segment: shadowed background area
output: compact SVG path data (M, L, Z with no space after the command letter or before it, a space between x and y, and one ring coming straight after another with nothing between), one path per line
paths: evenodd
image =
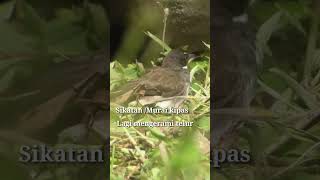
M215 0L211 9L211 30L213 63L212 70L214 81L212 81L213 91L211 118L213 117L211 132L212 148L243 149L250 151L251 157L251 162L244 164L228 159L223 162L220 169L213 169L212 178L221 180L230 179L256 179L260 180L269 179L319 179L319 172L310 172L310 167L318 169L317 161L320 131L319 120L319 77L319 61L317 53L319 48L319 2L311 0L301 1L296 0L292 1L288 0L275 1L271 0L243 1L223 1ZM242 155L236 154L237 158Z
M108 19L103 3L96 2L72 1L31 1L17 0L0 2L0 42L0 112L2 120L0 125L1 153L1 174L3 179L43 179L48 173L50 178L61 179L68 177L76 179L109 179L108 175L104 164L86 165L82 166L65 164L57 166L47 166L24 164L17 162L19 158L19 149L21 145L45 144L51 148L61 147L66 148L88 148L94 146L102 149L106 149L108 138L108 125L107 121L108 113L106 105L108 76L107 70L109 55L108 49L109 29ZM58 171L68 172L55 176Z

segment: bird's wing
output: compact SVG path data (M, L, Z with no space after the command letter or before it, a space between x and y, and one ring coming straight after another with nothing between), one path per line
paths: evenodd
M151 71L143 76L139 84L138 91L145 91L144 96L159 96L166 97L181 96L185 95L186 87L187 89L188 79L189 78L188 74L181 70L178 70L178 72L175 70L164 68L158 67L160 68L155 68Z
M110 95L114 97L114 102L118 104L123 104L134 100L140 97L148 97L157 96L167 98L165 97L181 96L186 95L187 90L188 86L189 74L183 71L177 71L167 68L157 67L152 69L137 80L131 81L114 93Z
M132 80L124 85L117 88L114 91L110 92L110 96L111 102L113 102L117 104L124 104L128 102L133 100L134 97L133 96L134 90L137 86L139 81L137 80Z

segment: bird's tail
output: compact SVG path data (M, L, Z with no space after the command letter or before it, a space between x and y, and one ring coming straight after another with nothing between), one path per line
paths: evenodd
M115 90L111 92L110 91L110 96L111 102L121 105L123 105L134 100L136 98L134 94L135 90L137 86L136 82L135 81L131 81L123 86L121 86Z

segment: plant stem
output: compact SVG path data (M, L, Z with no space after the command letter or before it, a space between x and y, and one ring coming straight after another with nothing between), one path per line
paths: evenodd
M162 36L162 40L165 44L166 27L167 25L167 19L169 14L169 10L170 9L166 8L164 10L164 16L163 23L164 23ZM163 51L165 51L165 47L163 47Z

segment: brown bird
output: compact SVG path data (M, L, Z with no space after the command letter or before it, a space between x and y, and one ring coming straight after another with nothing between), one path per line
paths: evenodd
M188 95L188 90L190 82L190 78L188 70L185 68L189 59L193 56L185 53L179 50L172 50L164 59L161 66L152 68L148 72L138 79L129 82L123 87L116 91L111 94L112 97L116 97L112 101L118 104L123 105L132 101L136 100L142 105L147 105L154 104L154 105L162 108L175 107L179 107L184 100L184 96Z
M211 36L213 40L213 45L212 52L214 59L212 68L214 80L213 82L212 115L213 119L211 133L212 131L211 140L213 141L212 145L217 146L228 142L225 141L233 141L228 137L233 134L238 126L239 128L239 118L232 116L219 116L214 114L215 109L232 108L248 108L250 103L253 98L255 91L255 83L257 76L257 63L255 51L255 34L250 29L249 24L240 22L236 22L228 10L224 8L225 1L217 1L213 10L214 14L211 24Z

